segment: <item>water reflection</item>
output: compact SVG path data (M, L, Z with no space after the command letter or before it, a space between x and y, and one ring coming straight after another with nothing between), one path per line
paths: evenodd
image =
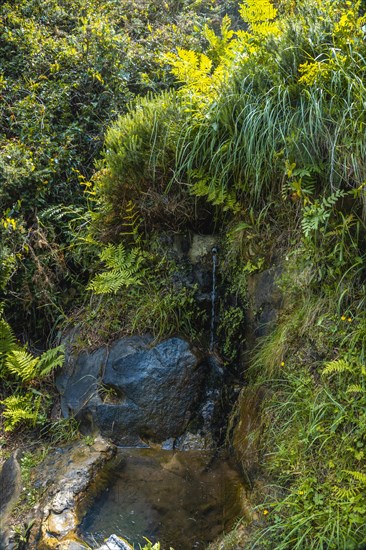
M177 550L203 549L210 542L229 528L241 512L241 481L238 474L226 461L215 458L208 452L178 452L147 449L124 449L119 451L117 457L101 475L94 486L94 494L99 491L92 503L85 501L84 506L89 508L80 526L80 535L90 543L101 542L112 533L122 536L137 547L144 542L144 536L153 541L160 540L162 544L162 550L168 550L171 545Z

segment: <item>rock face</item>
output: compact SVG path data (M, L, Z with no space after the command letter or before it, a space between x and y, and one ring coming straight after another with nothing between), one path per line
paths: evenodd
M269 333L273 327L277 319L283 304L283 296L276 284L277 279L281 273L281 266L274 266L259 273L252 273L248 278L248 296L249 306L247 310L247 331L246 335L248 347L252 347L257 337L263 336Z
M115 449L112 445L98 437L91 446L86 445L83 441L57 448L54 452L49 455L36 472L35 486L45 495L45 500L40 509L41 516L41 528L37 520L33 533L34 538L30 543L30 547L39 548L57 548L61 539L73 534L78 522L77 506L98 470L114 455ZM39 538L41 532L41 541Z
M2 467L0 474L0 549L8 547L7 540L8 535L7 532L8 525L7 519L13 508L20 494L22 486L21 470L18 460L19 451L17 450L6 460Z
M151 337L126 337L117 341L109 348L103 347L92 353L80 353L77 358L69 357L66 366L58 377L57 386L60 392L62 410L65 417L73 413L81 422L82 428L87 432L97 432L118 444L136 445L145 440L160 442L183 433L194 413L197 404L202 394L207 366L199 361L187 342L179 338L171 338L153 347Z

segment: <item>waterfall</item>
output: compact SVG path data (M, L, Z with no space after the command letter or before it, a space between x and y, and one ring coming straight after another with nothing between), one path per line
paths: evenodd
M214 347L215 325L215 311L216 289L216 276L217 254L217 248L213 246L212 251L212 282L211 305L211 319L210 342L210 351L213 351Z

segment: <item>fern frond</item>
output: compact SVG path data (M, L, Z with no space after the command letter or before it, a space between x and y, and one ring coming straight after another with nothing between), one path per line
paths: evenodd
M325 367L322 372L323 375L329 375L334 373L353 372L353 368L351 364L347 361L343 359L339 359L327 363Z
M137 247L127 251L122 243L117 246L110 244L104 249L100 255L100 259L104 262L109 270L94 277L87 288L97 294L110 293L116 293L120 288L143 284L141 280L145 273L143 268L144 258L143 252Z
M347 388L346 393L364 393L365 390L364 389L360 384L352 384Z
M357 488L353 487L349 487L347 488L334 486L333 489L333 493L337 499L344 500L348 500L353 497L356 496L359 491Z
M359 481L361 484L366 486L366 474L362 472L356 471L350 471L346 470L346 474L347 473L352 476L355 480Z
M16 342L14 334L10 326L5 320L0 318L0 366L2 360L6 355L8 353L13 350L16 346Z
M126 260L126 250L122 242L117 246L112 244L108 244L102 251L100 255L100 260L104 262L108 268L115 269L120 267L125 264Z
M58 367L61 367L64 361L64 346L59 346L48 350L42 354L39 358L37 367L37 371L38 375L42 378L46 376L51 372Z
M28 381L36 377L37 371L37 366L39 362L39 359L34 357L29 353L25 350L15 350L8 354L6 358L5 365L9 372L14 375L18 377L23 381Z
M42 396L35 396L30 392L24 395L12 395L0 402L5 408L3 412L4 421L4 427L5 431L12 431L18 424L25 423L35 426L39 419L39 412Z
M63 218L70 213L71 209L61 204L62 205L59 205L51 206L43 210L39 213L39 218L42 220L47 220L54 219L58 221L59 221Z
M139 232L142 221L139 213L134 203L130 200L127 204L125 208L125 213L123 216L123 221L124 231L121 233L122 235L131 236L136 244L141 240L141 236Z

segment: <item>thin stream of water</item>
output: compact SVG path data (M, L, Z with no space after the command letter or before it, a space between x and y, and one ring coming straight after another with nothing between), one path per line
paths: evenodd
M210 342L210 351L213 351L214 347L215 335L215 313L216 291L216 277L217 255L217 249L215 246L212 250L212 282L211 305L211 319Z

